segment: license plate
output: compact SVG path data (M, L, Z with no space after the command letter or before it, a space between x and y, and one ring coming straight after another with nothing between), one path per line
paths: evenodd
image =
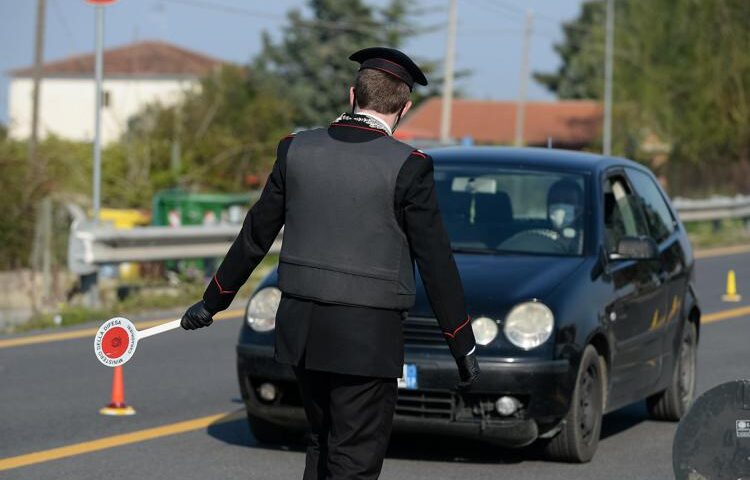
M415 364L403 364L403 370L402 377L398 379L398 388L403 389L416 389L418 385L417 380L417 368Z

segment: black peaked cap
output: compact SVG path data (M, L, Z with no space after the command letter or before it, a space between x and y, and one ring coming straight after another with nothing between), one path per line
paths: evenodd
M383 47L373 47L360 50L352 54L348 59L361 63L360 70L368 68L376 69L382 71L396 77L408 85L411 91L414 83L427 86L428 82L424 74L421 70L407 55L400 51L395 49Z

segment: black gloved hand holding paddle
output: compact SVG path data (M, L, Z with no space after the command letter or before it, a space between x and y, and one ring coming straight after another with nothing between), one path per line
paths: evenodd
M213 313L206 309L204 302L201 300L187 309L181 320L181 327L186 330L192 330L209 326L213 323Z

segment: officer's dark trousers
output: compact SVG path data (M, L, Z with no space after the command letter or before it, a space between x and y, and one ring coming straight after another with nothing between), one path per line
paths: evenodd
M306 415L311 427L303 480L353 480L378 479L389 440L397 394L396 379L365 377L310 370L296 366L295 371L299 383Z

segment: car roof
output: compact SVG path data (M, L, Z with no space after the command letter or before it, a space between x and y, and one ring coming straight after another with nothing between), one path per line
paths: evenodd
M483 146L479 147L448 147L432 148L425 150L433 159L436 164L471 162L477 164L506 165L515 165L536 166L542 168L561 168L593 172L599 172L615 166L627 166L647 170L641 165L625 158L606 156L586 152L548 148Z

